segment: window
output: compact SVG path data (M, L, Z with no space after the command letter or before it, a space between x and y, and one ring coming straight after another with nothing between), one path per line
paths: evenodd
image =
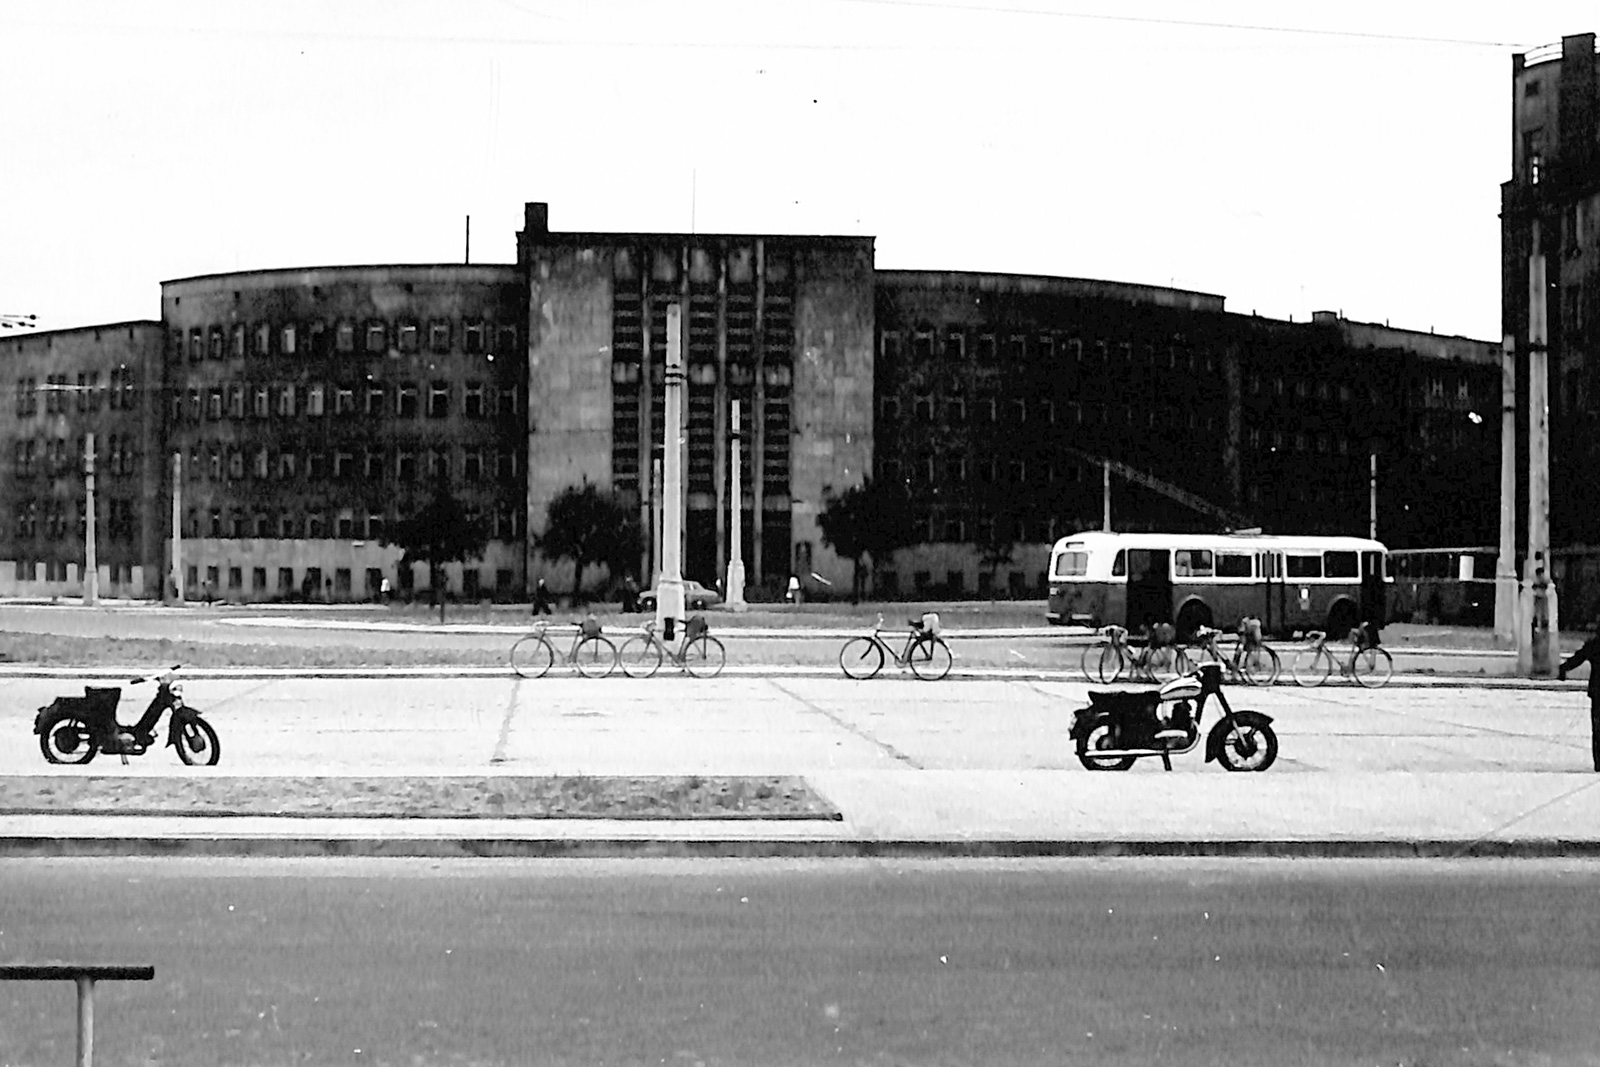
M1323 576L1330 578L1345 578L1354 579L1359 577L1358 554L1354 551L1331 551L1323 553Z
M469 482L477 482L482 479L483 469L483 452L481 448L470 447L465 450L463 458L463 478Z
M431 480L449 480L449 451L445 448L433 448L428 451L428 475Z
M413 483L416 479L416 459L414 454L407 450L402 450L397 453L396 468L397 480L403 483Z
M269 414L269 389L265 386L259 386L255 389L253 410L255 417L265 419Z
M1127 575L1127 567L1126 550L1119 550L1114 558L1112 569L1112 576L1117 577L1122 577Z
M374 354L386 351L387 345L387 336L386 327L381 323L369 323L365 332L365 352Z
M211 359L216 360L224 359L225 353L225 339L223 329L218 326L210 328L209 337L209 355Z
M965 356L965 335L958 333L947 333L944 339L943 352L945 359L953 361L963 361Z
M267 585L267 571L265 567L254 567L252 570L252 591L258 593L265 593ZM264 533L259 536L265 536Z
M514 386L508 386L498 389L495 399L497 413L501 416L515 416L518 412L518 404L519 390Z
M228 455L228 474L231 479L241 479L244 475L244 454L239 448L230 448Z
M246 327L242 324L237 324L232 328L231 341L231 355L235 357L243 357L246 353Z
M383 483L385 456L381 450L368 450L365 454L365 470L364 475L367 481L375 485Z
M481 354L484 350L484 342L485 330L482 324L475 323L465 326L463 333L463 347L465 352L469 354Z
M1322 574L1322 557L1318 555L1300 555L1288 554L1286 558L1286 576L1291 579L1298 578L1320 578Z
M1173 559L1174 575L1178 577L1209 577L1213 575L1213 560L1211 551L1195 549L1191 550L1179 549L1174 552Z
M370 383L367 388L366 397L366 413L370 416L382 416L385 412L385 404L386 394L384 385L376 383Z
M314 481L322 481L325 476L325 457L323 453L313 452L307 454L307 461L305 466L307 479Z
M385 535L386 527L386 521L384 515L380 513L370 513L367 517L367 536L369 540L381 541Z
M451 336L451 328L448 321L435 321L430 323L429 330L429 346L431 351L435 353L446 353L450 350Z
M1218 553L1215 558L1215 575L1220 578L1249 578L1253 576L1252 556L1246 553Z
M483 383L470 381L465 384L464 399L464 416L471 418L479 418L484 414L483 395ZM616 364L620 366L624 364Z
M214 388L208 391L207 406L207 418L213 421L220 420L223 410L223 391L219 388Z
M497 333L496 351L503 355L509 355L515 352L517 347L517 331L515 326L500 326Z
M287 384L280 387L277 410L278 416L293 417L296 412L296 406L295 385Z
M324 414L324 387L321 383L308 386L306 405L306 413L310 416L319 417Z
M333 477L338 480L344 480L350 478L354 472L354 462L352 453L341 450L333 453Z
M420 337L417 325L413 323L402 323L398 331L398 347L401 352L413 353L418 350Z
M1056 557L1052 566L1052 577L1061 579L1087 576L1088 570L1088 552L1074 551L1062 551Z
M353 413L355 409L353 388L346 386L337 386L335 393L335 415L345 415Z
M254 459L254 474L257 479L268 479L270 468L270 457L268 449L264 446L257 449Z
M256 325L255 336L254 354L258 356L265 356L269 354L270 348L271 326L267 323L261 323Z
M977 357L980 362L987 363L993 363L996 358L996 336L992 334L981 334L977 339Z
M432 418L441 418L447 416L449 412L450 387L448 381L436 380L430 383L427 410L427 417Z
M290 451L279 454L278 461L278 478L283 479L292 479L296 473L296 455Z
M267 512L257 512L254 517L254 536L259 539L269 538L272 526L271 517ZM263 576L255 587L259 589L264 587L264 571L262 571Z
M280 354L287 356L295 355L297 350L297 329L295 324L291 323L283 326L280 332Z
M397 403L396 414L400 417L415 417L417 413L418 399L418 388L416 384L407 382L400 385L396 392Z
M228 407L230 419L243 419L245 406L244 393L244 387L239 384L229 386Z

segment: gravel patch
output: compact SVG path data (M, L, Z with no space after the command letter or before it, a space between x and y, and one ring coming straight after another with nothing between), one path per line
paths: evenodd
M264 777L137 777L40 775L0 778L0 815L58 815L333 818L720 820L840 820L841 814L799 777L697 776L620 777L616 776Z

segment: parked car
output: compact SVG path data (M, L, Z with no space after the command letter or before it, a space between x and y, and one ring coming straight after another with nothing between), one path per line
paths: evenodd
M702 610L720 605L724 599L716 590L707 588L697 581L684 579L683 586L685 606L690 610ZM639 610L645 612L653 612L656 607L657 598L655 589L641 591L639 598Z

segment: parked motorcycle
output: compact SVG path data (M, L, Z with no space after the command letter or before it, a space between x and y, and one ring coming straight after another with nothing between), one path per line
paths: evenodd
M1222 665L1210 661L1154 690L1090 692L1090 706L1076 711L1070 731L1080 762L1090 770L1128 770L1139 757L1160 757L1166 770L1171 770L1171 756L1190 751L1200 742L1203 712L1212 697L1222 706L1222 714L1206 736L1205 762L1217 761L1229 771L1264 771L1274 763L1279 745L1269 716L1252 710L1233 711L1222 691Z
M155 742L158 723L163 713L168 713L167 745L174 746L184 764L214 766L220 758L220 743L216 732L199 711L184 703L182 682L173 677L180 668L177 664L167 671L130 680L129 685L138 685L151 681L158 683L156 693L140 719L130 726L118 722L116 714L122 691L121 687L85 687L84 696L57 697L51 704L38 710L34 726L45 760L55 764L86 764L101 752L120 756L125 765L130 755L143 755Z

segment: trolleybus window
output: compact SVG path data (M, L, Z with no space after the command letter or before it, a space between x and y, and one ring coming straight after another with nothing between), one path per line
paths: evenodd
M1329 578L1355 578L1359 577L1357 552L1352 551L1332 551L1324 553L1323 574Z
M1124 577L1127 573L1127 567L1126 550L1118 550L1115 556L1111 572L1113 577Z
M1215 573L1218 578L1253 578L1252 556L1248 554L1238 553L1218 553L1216 557Z
M1318 555L1296 555L1291 553L1287 555L1286 573L1289 578L1317 578L1322 576L1322 557Z
M1088 555L1086 551L1069 550L1057 553L1052 571L1052 576L1058 578L1081 577L1088 574Z
M1212 552L1204 549L1180 549L1174 552L1174 576L1179 577L1210 577L1213 573Z

